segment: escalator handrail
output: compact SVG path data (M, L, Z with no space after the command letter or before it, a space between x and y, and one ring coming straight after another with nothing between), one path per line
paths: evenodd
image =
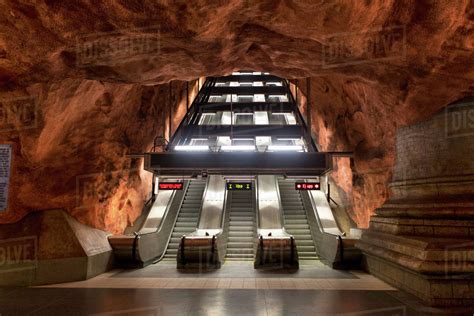
M196 230L198 229L200 221L201 221L202 213L204 202L204 198L207 194L207 192L209 188L210 177L207 177L206 180L205 189L201 198L201 202L199 208L199 214L198 216Z
M283 206L282 204L280 190L278 178L279 177L275 176L276 185L276 194L277 192L279 210L280 222L281 228L282 228L284 232L286 232L285 227L284 215L283 210Z
M132 260L135 261L137 260L137 256L138 252L137 250L138 242L141 237L141 235L140 234L135 232L134 235L135 235L132 246Z
M137 233L141 234L139 235L155 234L159 233L161 230L163 226L164 219L165 219L169 212L175 196L176 194L176 190L173 190L172 194L168 202L164 213L159 225L155 231L148 232L144 233L140 233L140 231L143 227L144 223L145 225L146 219L143 223L140 229Z
M344 246L342 238L342 236L338 235L337 236L339 247L338 247L339 249L340 261L343 265L344 259Z
M335 234L330 232L326 232L322 226L320 217L319 216L316 205L315 204L314 199L310 196L309 192L306 192L309 200L310 201L312 210L317 220L319 231L323 234L325 234L339 237L342 235L338 234ZM337 222L336 223L336 224L340 231L342 231L339 226Z
M151 209L155 200L156 196L152 195L145 203L143 206L143 209L145 209L148 207L149 207L147 216L145 218L139 227L140 228L132 233L126 234L129 235L134 235L138 233L143 227L146 221L146 219L151 211ZM148 204L152 203L151 204L151 205Z
M176 224L178 218L188 190L190 185L190 181L185 181L184 183L184 187L185 193L182 195L181 200L179 204L178 210L176 213L175 218L174 218L172 227L174 228ZM165 249L158 259L152 262L155 264L161 261L164 257L168 248L170 241L172 237L173 229L171 229L171 233L169 235L164 248Z
M227 209L227 205L228 193L226 189L224 195L223 209L222 213L221 218L220 228L216 228L221 230L217 233L212 235L217 237L221 235L222 235L225 225L225 221ZM207 192L210 179L211 178L208 178L206 184L206 188L203 194L203 197L201 202L200 211L197 223L198 227L201 219L204 201L204 197L205 197ZM197 227L196 230L198 229Z

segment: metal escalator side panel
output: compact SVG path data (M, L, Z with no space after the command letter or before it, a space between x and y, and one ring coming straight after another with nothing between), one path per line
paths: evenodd
M258 232L259 236L257 249L254 264L255 268L271 267L276 268L283 268L298 269L299 265L297 249L294 241L294 237L286 233L284 227L284 219L279 188L276 175L263 175L257 177L258 207L257 206L259 223Z
M168 210L172 200L175 194L175 190L159 190L149 213L138 233L142 234L146 233L155 232L159 229L161 223Z
M159 223L155 222L159 227L150 228L150 232L141 229L140 233L121 236L111 236L109 240L114 249L115 263L120 266L129 268L143 267L151 263L162 255L166 249L167 244L170 233L172 231L175 219L184 195L181 191L175 191L170 197L169 193L161 195L167 198L155 200L153 206L155 203L164 207L166 204L166 209ZM184 187L187 187L187 183L185 180ZM151 214L151 209L147 216Z
M340 229L336 221L333 213L327 200L326 196L323 191L319 191L313 190L315 191L309 191L309 196L315 211L323 232L328 233L335 235L343 235L343 233Z
M184 194L182 202L179 207L179 210L173 223L173 228L171 232L164 256L164 258L174 259L177 253L180 238L184 235L192 233L196 228L199 216L199 212L203 194L205 189L205 184L203 181L195 180L191 180Z
M282 229L283 225L282 210L277 183L277 177L273 175L259 175L257 178L257 199L258 221L259 229L268 230L275 230Z
M224 239L222 235L226 195L226 182L223 176L219 175L211 175L208 179L205 191L203 195L197 229L190 234L184 236L180 241L177 256L177 264L178 268L193 267L195 266L209 268L219 268L223 259L221 251L223 248Z
M199 230L212 230L213 234L218 232L214 230L222 230L222 220L224 215L224 211L226 195L226 182L223 176L219 175L211 175L208 180L206 190L203 198L198 227Z

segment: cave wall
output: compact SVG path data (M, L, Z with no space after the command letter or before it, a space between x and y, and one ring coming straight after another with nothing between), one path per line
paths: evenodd
M143 170L143 160L126 156L151 150L154 138L163 135L167 138L169 133L169 110L172 112L174 130L186 111L185 82L175 82L153 86L129 84L104 83L99 81L67 79L53 84L34 84L24 91L25 95L7 99L2 104L3 108L12 110L16 107L32 111L22 115L30 119L12 120L14 114L9 115L8 126L4 124L5 131L0 136L1 143L13 143L13 163L8 210L0 215L0 221L4 223L15 222L31 211L54 209L64 209L82 223L108 231L118 233L133 222L140 213L143 205L151 191L151 174ZM189 100L197 93L197 86L194 80L189 85ZM20 107L26 101L35 103L35 107Z
M353 166L345 159L337 160L333 180L358 225L365 228L371 213L388 197L387 181L391 176L394 160L395 131L397 127L423 120L453 101L473 93L473 0L434 1L363 1L265 0L197 1L192 3L182 0L92 2L85 0L66 2L48 0L36 2L7 0L0 3L0 96L3 112L18 113L18 107L27 109L25 116L3 115L0 142L14 144L13 168L8 211L0 213L0 223L14 222L30 211L62 207L83 223L118 233L138 215L149 188L148 175L139 171L141 161L128 158L124 154L140 152L150 147L156 135L167 134L167 109L173 105L173 130L183 115L184 82L203 76L227 74L240 68L267 71L286 78L300 79L301 95L305 95L305 78L311 77L312 129L322 150L354 152ZM173 101L169 102L170 80Z

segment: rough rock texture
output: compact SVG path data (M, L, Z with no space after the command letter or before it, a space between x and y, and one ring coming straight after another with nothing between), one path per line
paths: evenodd
M38 121L14 119L9 115L0 134L0 141L15 143L14 167L9 210L0 216L0 222L16 221L28 211L53 208L64 208L81 221L97 227L117 232L135 218L147 191L145 176L134 170L121 177L114 170L137 169L139 162L123 157L125 153L138 152L149 148L155 136L163 132L162 110L168 106L169 80L189 80L202 76L227 73L236 69L251 69L268 71L286 78L312 78L313 132L323 150L354 151L353 174L349 162L339 159L334 177L338 187L346 192L346 203L353 206L352 216L361 227L366 226L371 213L388 195L387 186L394 160L395 127L423 120L453 101L473 93L473 2L468 0L420 1L366 1L265 0L197 1L192 4L183 0L97 2L84 0L71 2L48 0L34 2L7 0L0 3L0 97L4 108L21 107L26 96L36 101ZM88 174L100 174L84 181L102 189L83 195L81 182ZM176 107L183 102L183 83L175 88L175 99L170 103ZM301 92L305 95L304 80L300 80ZM182 105L176 113L183 114Z

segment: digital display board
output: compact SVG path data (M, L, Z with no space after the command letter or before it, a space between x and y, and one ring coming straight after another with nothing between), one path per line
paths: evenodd
M228 182L227 185L227 190L252 190L252 183L250 182Z
M312 182L314 183L300 182L296 182L295 185L295 189L298 190L320 190L320 183Z
M159 185L159 190L182 190L183 188L183 183L181 182L160 182Z

